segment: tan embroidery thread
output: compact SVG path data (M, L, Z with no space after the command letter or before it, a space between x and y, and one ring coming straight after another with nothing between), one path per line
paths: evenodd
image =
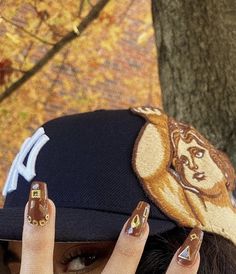
M133 167L145 190L156 205L171 218L177 221L180 225L188 227L193 227L197 226L203 230L219 234L231 240L236 246L236 211L235 204L232 193L235 187L235 181L236 177L234 169L227 156L215 148L198 132L191 126L177 122L157 108L150 108L140 107L131 109L133 113L140 115L146 119L146 123L140 132L135 144L132 159Z

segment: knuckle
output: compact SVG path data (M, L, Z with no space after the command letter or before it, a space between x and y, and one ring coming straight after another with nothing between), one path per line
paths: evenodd
M43 240L35 240L32 238L27 240L26 240L24 244L25 248L29 251L31 252L35 252L42 251L47 245L47 243Z
M32 228L27 230L24 239L23 238L24 244L23 242L25 249L32 252L36 252L40 250L42 251L43 249L47 248L48 244L48 242L47 237L44 237L43 233L40 232L42 231L36 231L38 230L42 230L42 228L40 227L33 228L32 226Z
M116 246L116 252L121 255L127 257L127 256L132 257L139 253L142 248L143 244L143 242L138 240L139 239L130 239L130 241L126 242L118 242Z
M119 243L116 247L116 252L121 255L126 257L129 256L133 256L135 255L137 251L131 246L123 246L120 244Z

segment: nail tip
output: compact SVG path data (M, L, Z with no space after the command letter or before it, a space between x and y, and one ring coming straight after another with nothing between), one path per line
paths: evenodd
M196 227L190 231L190 232L188 236L185 240L183 244L180 248L177 255L177 261L181 264L185 265L189 265L193 264L200 249L202 241L203 235L204 234L202 230L200 228Z
M30 189L28 206L27 219L30 224L36 226L44 226L47 222L49 218L48 200L47 185L45 182L33 181L31 185L31 189Z
M150 205L147 203L143 201L139 201L138 205L136 207L132 213L131 217L130 217L125 229L125 231L128 235L137 237L141 235L143 230L144 230L149 214Z

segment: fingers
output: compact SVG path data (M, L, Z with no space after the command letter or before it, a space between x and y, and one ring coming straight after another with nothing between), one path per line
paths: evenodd
M47 187L45 183L39 182L33 182L31 186L31 190L29 196L29 201L26 205L25 209L24 220L23 234L22 243L22 254L21 267L20 274L43 274L53 274L53 254L55 231L55 206L53 202L47 198Z
M119 268L119 274L133 274L135 273L144 249L145 244L148 237L149 231L149 227L147 221L148 216L150 207L146 202L140 202L136 208L129 219L125 224L122 229L115 247L111 256L102 273L103 274L117 274Z
M199 266L200 262L200 258L199 249L200 249L203 237L203 232L198 228L193 228L187 238L183 244L177 251L172 259L167 271L166 274L196 274L198 271Z

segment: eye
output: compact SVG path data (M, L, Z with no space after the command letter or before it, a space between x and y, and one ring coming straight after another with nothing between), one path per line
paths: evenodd
M180 159L183 165L188 165L189 163L189 161L187 157L183 155L180 157Z
M61 263L66 266L66 272L72 271L76 271L83 270L91 265L96 261L97 261L98 257L96 254L90 254L82 253L81 250L77 249L74 249L64 256L63 261L62 259Z
M202 158L204 155L205 151L200 149L195 149L194 152L193 151L195 157L198 158Z
M89 255L81 255L74 258L71 258L70 261L67 262L67 271L74 271L83 270L94 263L97 259L96 255L91 255L87 254Z
M113 243L111 244L100 244L100 246L95 246L79 244L81 245L74 247L72 247L69 249L64 253L62 258L61 263L64 267L63 266L63 271L66 273L74 273L79 274L86 273L96 268L110 255L112 250L113 250Z

